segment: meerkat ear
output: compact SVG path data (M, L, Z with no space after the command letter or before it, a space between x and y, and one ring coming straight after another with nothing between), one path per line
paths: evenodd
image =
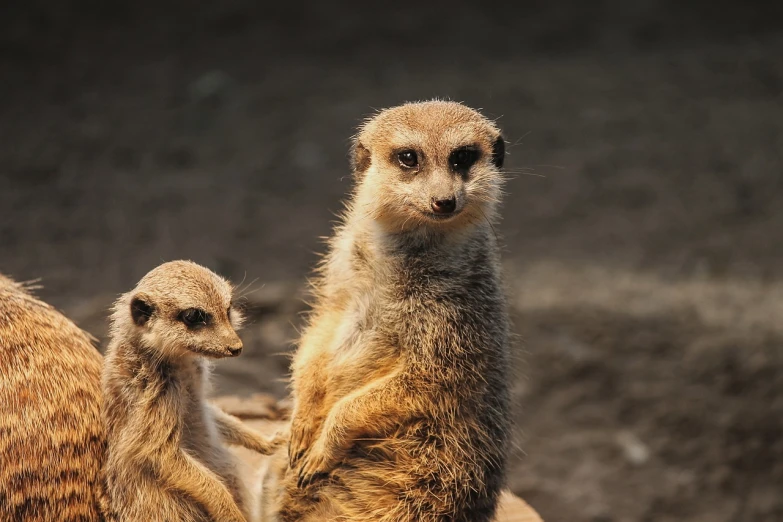
M148 302L148 298L143 294L138 294L132 298L130 306L132 319L137 326L144 326L151 317L154 311L154 307Z
M361 177L369 167L371 162L371 155L368 149L357 139L356 139L353 144L351 152L351 164L355 178Z
M492 163L498 168L502 168L504 164L505 154L505 143L502 135L500 135L493 144L492 151Z

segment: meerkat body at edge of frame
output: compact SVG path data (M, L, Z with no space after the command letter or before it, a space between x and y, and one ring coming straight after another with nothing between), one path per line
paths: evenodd
M107 432L107 457L104 469L110 508L106 518L120 521L245 522L252 502L236 469L236 462L223 443L241 445L263 454L270 454L283 441L265 439L233 417L206 402L210 359L237 356L243 347L235 329L241 321L240 313L231 306L232 289L228 282L207 269L191 262L175 261L161 265L144 276L135 289L118 299L112 316L111 341L106 356L103 378L104 402L103 416Z
M24 286L0 275L0 522L96 522L101 520L102 490L100 476L105 444L100 412L101 355L93 344L93 339L51 306L33 297Z
M477 112L456 102L433 101L407 104L382 111L362 126L353 146L355 190L314 282L314 305L292 364L293 413L288 457L279 451L264 482L267 516L286 522L328 520L348 522L484 522L493 518L504 477L510 425L508 375L509 324L500 273L499 249L493 227L501 194L504 141L496 126Z

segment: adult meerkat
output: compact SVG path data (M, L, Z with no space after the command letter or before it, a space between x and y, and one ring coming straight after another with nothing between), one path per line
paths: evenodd
M101 357L90 337L52 307L34 297L20 284L0 275L0 522L102 521L99 504L101 499L100 474L105 444L100 412L100 391Z
M394 521L486 521L492 519L504 477L509 432L508 349L509 325L500 274L499 252L493 227L501 194L504 142L498 128L479 113L457 102L434 101L407 104L380 112L361 127L352 149L356 187L315 281L315 305L291 366L294 403L289 451L290 464L280 484L279 519L286 520Z
M266 440L233 417L206 402L210 359L238 356L243 346L235 331L241 321L240 314L231 305L232 288L226 281L209 270L192 262L174 261L159 266L143 277L134 290L120 297L112 314L111 339L107 352L103 377L104 404L103 415L107 432L107 456L104 468L110 507L108 516L119 521L192 521L241 522L247 519L249 503L231 455L222 442L240 445L264 454L271 454L283 440Z

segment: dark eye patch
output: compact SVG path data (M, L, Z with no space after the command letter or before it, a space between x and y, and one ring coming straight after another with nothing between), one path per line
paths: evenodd
M180 312L178 317L180 321L184 323L188 328L193 329L208 325L211 320L211 314L203 310L196 308L190 308Z
M449 157L449 164L452 170L461 174L466 174L479 158L479 151L474 147L470 146L466 146L454 150Z
M499 136L493 144L492 157L492 161L495 166L499 169L503 167L504 163L505 151L505 142L502 136Z

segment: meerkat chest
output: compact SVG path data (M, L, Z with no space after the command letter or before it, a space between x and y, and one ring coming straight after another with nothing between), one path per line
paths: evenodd
M344 373L349 373L355 376L372 372L378 367L385 366L389 358L394 356L394 351L378 342L378 331L380 311L378 297L372 289L354 294L336 323L331 345L332 364Z
M355 295L350 299L335 325L333 340L330 347L335 363L341 366L360 354L365 344L363 341L371 327L371 319L370 315L372 304L372 295L368 292L362 292Z
M205 398L199 387L190 388L184 398L185 402L184 414L182 421L182 444L183 448L196 452L208 448L217 443L218 439L217 429Z

